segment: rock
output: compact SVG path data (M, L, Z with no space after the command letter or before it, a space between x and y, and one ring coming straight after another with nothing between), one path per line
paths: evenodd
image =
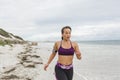
M6 80L11 80L9 79L15 80L13 79L18 79L20 78L16 75L10 74L12 75L6 75L1 78L1 79Z
M10 68L5 68L4 74L5 73L9 73L15 70L17 68L15 67L8 67Z
M43 64L43 62L33 62L36 64Z
M36 42L32 42L31 45L33 46L37 46L39 44Z
M35 68L35 64L33 63L28 63L24 62L23 65L24 67Z
M31 55L31 57L40 58L40 56L36 55Z
M31 80L33 79L27 78L25 79L27 80Z

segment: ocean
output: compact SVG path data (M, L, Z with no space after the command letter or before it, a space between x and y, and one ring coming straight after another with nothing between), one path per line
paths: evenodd
M74 79L72 80L120 80L120 40L108 40L104 41L78 41L79 47L82 54L82 60L77 60L75 55L74 57L74 62L73 60L74 68ZM41 44L45 45L44 46L46 45L49 49L50 50L51 50L53 46L53 42L45 42Z
M117 40L113 41L115 40L110 41L111 40L107 41L85 41L87 42L83 41L79 42L79 44L80 50L82 54L82 58L81 61L79 61L75 59L74 64L75 70L74 70L77 76L81 77L81 80L120 80L120 41ZM75 79L78 80L80 79Z

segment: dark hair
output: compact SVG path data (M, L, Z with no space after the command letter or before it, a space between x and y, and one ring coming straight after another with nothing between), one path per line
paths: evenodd
M72 30L70 26L66 26L62 28L61 31L62 35L64 33L64 29L70 29L71 32ZM63 41L63 37L61 37L62 39Z

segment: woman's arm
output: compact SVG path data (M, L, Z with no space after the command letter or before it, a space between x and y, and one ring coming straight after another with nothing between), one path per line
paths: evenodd
M81 52L80 52L78 44L75 42L75 51L77 59L79 59L80 61L81 57Z
M54 45L52 53L49 58L47 63L44 65L44 70L47 70L47 68L54 58L57 52L57 41Z

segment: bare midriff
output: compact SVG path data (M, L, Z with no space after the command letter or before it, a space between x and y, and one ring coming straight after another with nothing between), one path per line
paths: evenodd
M69 56L65 55L58 55L58 63L60 63L64 65L68 65L72 64L73 60L73 55L67 55Z

